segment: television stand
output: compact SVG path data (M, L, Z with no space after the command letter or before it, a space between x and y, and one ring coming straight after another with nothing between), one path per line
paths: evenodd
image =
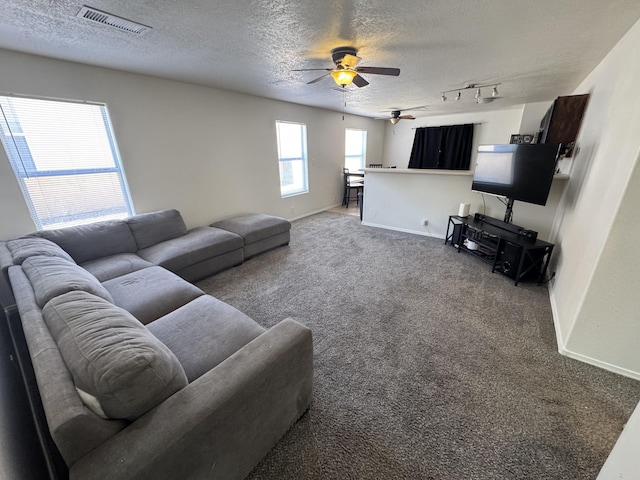
M553 244L537 239L537 232L532 231L491 217L475 214L475 216L463 217L455 215L449 216L449 221L445 238L445 245L449 243L459 251L464 251L478 258L492 266L492 272L497 271L513 279L516 286L522 281L536 281L539 285L543 283L554 246Z

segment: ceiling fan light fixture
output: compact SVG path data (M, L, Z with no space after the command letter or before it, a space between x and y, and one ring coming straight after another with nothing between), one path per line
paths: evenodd
M344 87L352 83L353 79L359 74L355 70L345 69L338 69L330 72L331 77L333 78L337 85Z
M497 86L494 86L492 92L492 96L494 97L498 96L498 93Z
M389 119L391 123L395 125L396 124L400 121L400 119L396 117L394 117Z

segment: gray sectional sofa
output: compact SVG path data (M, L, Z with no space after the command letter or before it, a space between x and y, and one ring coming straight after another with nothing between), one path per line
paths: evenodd
M12 335L21 329L37 384L35 390L44 412L48 431L65 463L71 479L239 479L244 478L295 421L309 408L312 394L313 356L311 330L288 318L267 330L236 309L203 292L190 282L244 261L244 238L230 231L210 226L187 230L178 211L166 210L124 219L37 233L0 243L0 264L15 300L15 312L6 304ZM263 245L274 248L273 230ZM257 219L269 225L275 220L261 215ZM289 243L279 228L279 244Z

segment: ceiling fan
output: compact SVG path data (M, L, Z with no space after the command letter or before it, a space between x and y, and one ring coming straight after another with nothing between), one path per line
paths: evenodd
M392 124L396 124L402 119L411 120L415 120L415 117L411 115L401 115L402 111L398 109L391 111L391 117L380 117L375 119L380 120L389 120ZM425 106L420 106L418 107L414 107L405 109L404 111L413 110L426 110Z
M332 69L328 68L300 69L291 71L312 71L323 70L329 72L306 83L312 84L317 82L330 75L339 86L345 87L353 82L357 87L365 87L370 83L362 77L359 73L398 76L400 73L400 69L396 68L357 66L360 59L357 55L357 48L349 46L341 46L331 50L332 59L336 66Z

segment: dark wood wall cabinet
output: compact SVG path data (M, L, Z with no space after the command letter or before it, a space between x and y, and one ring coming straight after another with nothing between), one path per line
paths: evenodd
M563 145L563 150L562 155L565 157L572 157L575 143L589 99L589 94L582 95L562 96L556 99L541 121L539 139L539 143L559 143Z

